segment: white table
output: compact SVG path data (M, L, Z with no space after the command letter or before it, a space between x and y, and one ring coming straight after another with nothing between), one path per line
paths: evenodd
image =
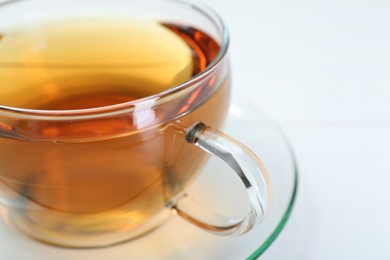
M231 59L234 72L234 93L243 93L282 126L292 143L297 155L300 172L300 182L297 202L290 220L282 233L260 259L297 259L302 260L325 259L390 259L389 241L390 221L390 56L390 0L274 0L270 1L248 0L237 1L209 0L210 4L221 14L230 28L232 41L231 48Z

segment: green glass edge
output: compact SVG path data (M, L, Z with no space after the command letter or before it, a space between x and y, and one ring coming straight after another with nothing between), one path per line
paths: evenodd
M263 244L250 256L246 259L251 260L255 260L262 255L269 246L273 243L284 227L292 211L295 201L296 194L297 188L297 183L294 188L294 191L292 199L288 208L284 216L279 224L276 228L275 230Z
M278 225L275 230L261 246L246 259L249 260L255 260L259 258L269 247L275 240L281 232L285 226L289 218L294 207L296 195L297 195L298 183L298 171L297 162L295 158L295 154L290 143L283 133L282 134L279 128L279 133L283 138L286 143L294 165L294 179L295 181L291 199L288 207L283 217Z

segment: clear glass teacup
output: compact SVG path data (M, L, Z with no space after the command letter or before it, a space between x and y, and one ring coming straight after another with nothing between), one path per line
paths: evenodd
M245 146L216 130L222 127L229 106L230 76L228 57L228 34L222 20L205 5L189 1L171 0L113 1L89 0L70 1L24 0L3 2L0 9L0 203L6 218L26 234L40 241L67 247L102 247L135 238L159 226L171 211L205 230L222 235L238 235L246 232L263 219L270 205L271 191L267 173L260 160ZM186 191L208 159L208 153L223 159L240 178L248 194L249 208L243 219L231 222L229 217L217 216L212 208L206 213L207 219L200 218L197 207Z

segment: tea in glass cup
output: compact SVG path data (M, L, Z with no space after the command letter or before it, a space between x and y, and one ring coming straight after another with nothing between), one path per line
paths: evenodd
M0 202L7 219L25 233L38 240L61 246L74 247L97 247L110 245L135 238L160 225L170 210L198 226L212 232L223 234L240 234L246 232L264 217L270 198L270 186L266 171L259 159L243 146L209 127L221 128L228 109L230 88L230 73L227 55L228 41L226 29L216 14L206 7L194 8L195 3L184 1L151 0L139 1L79 1L75 2L63 1L26 0L5 2L0 8L0 129ZM239 175L248 191L251 206L246 217L235 224L201 222L197 219L196 212L180 207L187 197L186 190L201 170L210 153L220 157ZM22 19L12 19L17 13Z

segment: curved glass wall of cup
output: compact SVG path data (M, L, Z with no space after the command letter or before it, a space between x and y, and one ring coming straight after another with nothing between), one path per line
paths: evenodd
M13 26L17 27L31 22L38 31L37 38L42 38L43 49L45 38L43 33L39 33L40 23L65 18L86 18L90 17L107 18L115 17L117 19L128 17L144 19L149 18L165 23L176 22L200 28L213 36L222 46L220 52L207 68L197 75L184 83L157 94L136 100L109 106L97 108L68 110L38 110L1 106L0 116L5 125L9 126L16 122L20 125L34 125L31 128L14 127L5 134L16 139L47 142L66 142L79 141L80 133L46 135L37 130L48 126L48 124L54 123L59 127L70 123L74 126L80 122L92 122L97 130L107 118L120 119L124 122L130 121L135 123L115 130L102 137L98 131L93 135L83 136L83 141L93 140L95 141L127 135L138 130L145 131L170 122L178 118L185 122L185 116L200 106L214 94L221 84L225 85L223 93L229 86L228 77L229 73L226 55L228 44L227 33L221 20L211 11L190 2L161 0L129 1L114 0L110 1L59 1L55 2L44 0L20 0L4 2L0 7L0 30L12 30ZM72 69L73 59L68 63L49 64L64 70ZM137 116L141 117L144 112L151 112L153 120L142 121L142 124L138 123ZM179 110L179 105L186 98L191 101L189 106ZM32 64L39 68L46 68L46 63ZM220 102L224 108L220 110L226 113L227 102ZM77 67L89 68L88 63L82 63ZM196 91L198 95L193 100L189 98ZM104 69L105 63L99 65ZM13 19L18 16L22 19ZM227 101L228 94L224 95ZM204 95L198 94L204 91Z

